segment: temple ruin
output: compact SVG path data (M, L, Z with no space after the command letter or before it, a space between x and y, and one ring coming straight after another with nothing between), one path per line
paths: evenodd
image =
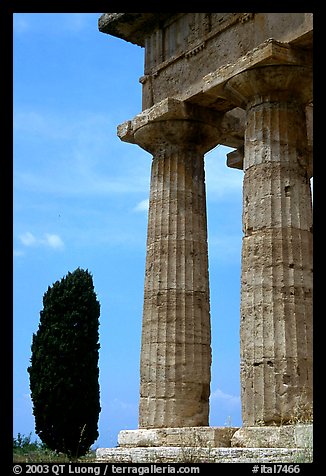
M118 126L118 135L122 141L138 145L153 155L150 191L140 373L139 430L123 430L119 436L119 449L98 449L98 459L105 461L154 461L158 448L167 461L177 460L171 448L190 447L217 449L214 461L223 461L221 450L226 447L250 451L257 447L289 449L282 461L292 461L294 448L312 432L312 205L310 182L312 175L312 13L104 13L99 20L100 31L143 47L145 52L144 74L140 79L142 86L142 112ZM227 156L227 166L243 170L243 223L240 324L240 370L243 428L209 427L209 405L211 369L211 343L204 154L218 144L236 149Z

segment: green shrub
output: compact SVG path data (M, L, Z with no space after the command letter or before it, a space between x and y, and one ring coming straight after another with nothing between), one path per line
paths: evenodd
M32 442L31 439L32 433L31 433L27 436L21 435L21 433L17 433L17 438L13 437L13 449L15 450L28 451L36 451L44 446L43 444L36 441Z

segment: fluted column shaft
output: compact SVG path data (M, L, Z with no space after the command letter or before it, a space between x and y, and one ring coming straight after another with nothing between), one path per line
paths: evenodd
M242 412L244 427L259 424L278 424L310 419L312 410L312 212L305 113L304 108L305 98L300 94L308 87L309 73L303 68L280 66L271 66L242 73L229 84L231 90L246 102L247 120L245 135L243 200L243 230L241 292L241 316L240 333Z
M139 420L139 427L144 428L176 427L208 425L210 384L211 349L207 236L204 155L205 142L204 126L191 120L151 122L135 134L135 142L153 153L150 195L142 334L140 375L141 373Z

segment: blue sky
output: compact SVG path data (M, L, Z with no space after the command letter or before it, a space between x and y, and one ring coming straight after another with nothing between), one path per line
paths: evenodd
M144 49L97 31L99 13L47 14L14 14L14 297L14 435L34 433L34 422L27 369L30 357L32 334L37 331L43 295L50 285L78 267L87 269L92 273L96 293L101 305L100 328L100 368L101 412L99 422L99 438L95 443L96 447L116 446L119 430L138 428L139 361L151 155L137 146L121 142L116 134L117 125L141 113L141 85L138 80L143 74ZM239 367L239 321L242 187L243 172L226 167L226 154L231 150L220 145L205 156L207 197L213 362L210 407L210 425L241 425Z

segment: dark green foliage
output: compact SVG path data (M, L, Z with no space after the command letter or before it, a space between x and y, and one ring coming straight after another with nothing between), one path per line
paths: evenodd
M44 449L45 445L36 441L32 442L31 439L32 433L31 433L27 436L22 435L18 432L17 437L18 438L13 438L13 450L19 450L24 451L28 450L31 451L35 451L40 449Z
M71 457L59 452L51 450L43 443L38 441L32 441L31 438L32 434L31 433L27 436L18 433L17 438L13 437L13 463L45 463L52 462L67 463L73 460L74 462L87 463L95 462L96 455L95 451L90 451L84 456L78 457L80 458Z
M83 456L98 437L98 419L100 411L99 394L99 371L98 367L99 347L99 325L100 305L95 295L92 277L89 272L79 268L59 281L55 282L43 296L43 309L40 313L40 323L37 333L33 335L31 365L28 369L35 422L36 432L40 438L50 449L62 452L74 457Z

